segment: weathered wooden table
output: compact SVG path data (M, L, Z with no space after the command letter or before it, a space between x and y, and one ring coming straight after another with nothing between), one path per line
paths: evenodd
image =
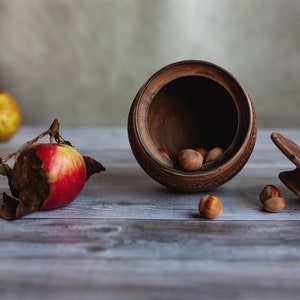
M102 162L108 170L91 178L78 198L65 208L46 212L37 212L15 221L0 220L0 300L60 299L64 300L115 299L267 299L298 299L300 291L300 200L281 183L277 176L280 171L294 169L292 165L274 145L270 139L271 130L260 130L254 151L246 166L230 182L212 191L223 200L224 214L216 220L206 220L199 217L197 206L200 198L204 193L189 194L172 192L154 181L142 170L133 157L128 142L126 129L62 128L61 133L64 138L71 141L83 155L89 155ZM286 210L277 214L263 212L258 196L263 186L270 183L277 185L287 202ZM0 145L0 152L12 151L45 129L24 126L11 141ZM277 130L300 144L300 130ZM0 181L3 192L9 188L4 176Z

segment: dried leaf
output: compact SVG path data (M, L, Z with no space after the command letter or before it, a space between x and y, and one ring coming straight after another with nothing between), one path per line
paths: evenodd
M3 203L0 209L0 217L3 219L8 220L12 220L16 218L16 214L17 208L19 204L19 200L16 199L10 196L6 193L3 193Z
M12 193L17 199L4 194L5 200L0 210L0 216L10 214L10 219L16 219L35 211L40 210L43 205L48 199L50 191L47 174L42 167L42 162L36 155L36 150L33 148L20 156L14 165L9 178L9 185ZM16 201L18 202L16 206ZM14 214L11 212L14 211Z
M106 170L104 166L99 162L92 158L87 156L83 156L84 162L85 160L86 170L86 181L93 175L97 173L99 173Z

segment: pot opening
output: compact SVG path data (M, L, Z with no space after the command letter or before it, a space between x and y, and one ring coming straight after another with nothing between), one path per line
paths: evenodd
M201 147L209 150L215 147L222 147L225 151L229 148L236 136L238 128L238 112L235 101L226 89L219 83L209 78L198 76L185 76L173 80L161 88L155 95L150 104L147 116L147 124L150 136L154 145L158 149L164 149L170 157L177 157L179 152L185 148L194 148Z

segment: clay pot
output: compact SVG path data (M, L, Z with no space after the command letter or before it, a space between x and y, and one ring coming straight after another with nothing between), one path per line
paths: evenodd
M218 66L209 62L194 60L176 62L166 66L157 72L145 82L138 92L131 106L128 118L128 134L131 148L136 159L145 172L158 182L165 186L178 191L197 192L210 190L225 183L240 171L248 160L253 150L256 138L256 123L255 112L252 101L244 88L229 72ZM190 172L182 170L178 164L177 158L180 151L185 148L192 148L202 147L208 150L216 146L224 148L224 153L216 159L210 162L204 163L199 171Z

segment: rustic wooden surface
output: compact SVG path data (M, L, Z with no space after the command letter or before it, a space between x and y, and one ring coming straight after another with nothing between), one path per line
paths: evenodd
M300 200L278 180L278 172L295 168L273 144L270 138L271 130L259 130L257 141L253 154L243 170L229 182L213 191L223 200L224 214L216 220L204 220L198 215L197 208L198 202L203 193L189 194L173 192L160 185L147 176L134 159L129 146L126 129L122 128L67 128L61 130L62 137L71 141L82 154L92 156L104 164L108 170L91 178L78 198L65 208L44 212L37 212L16 221L0 221L0 300L60 299L64 300L115 299L131 300L138 299L297 299L300 292ZM258 196L263 186L270 183L277 185L287 202L286 211L276 214L262 211ZM41 132L44 128L23 127L11 141L0 145L0 152L11 151ZM300 144L300 130L277 130ZM7 180L3 177L0 182L1 191L7 191Z

